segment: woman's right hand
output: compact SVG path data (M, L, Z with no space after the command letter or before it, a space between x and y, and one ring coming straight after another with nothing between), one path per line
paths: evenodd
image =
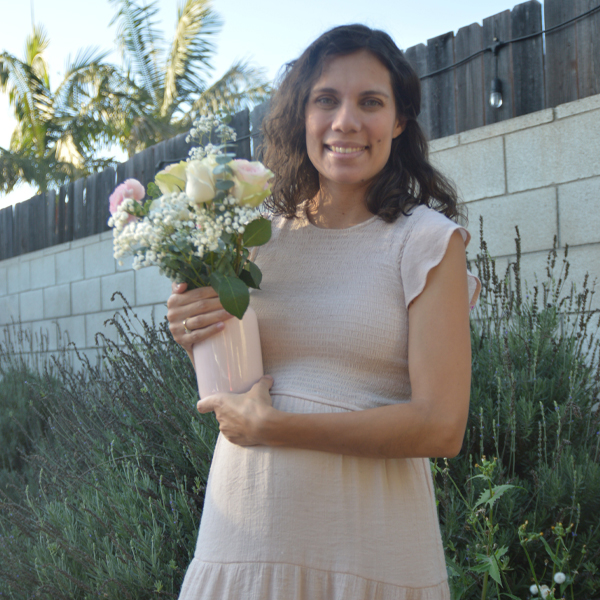
M224 321L233 316L223 309L217 294L212 287L203 287L187 291L187 284L178 284L172 283L172 293L167 302L169 327L175 341L183 347L192 358L192 345L202 341L222 330L224 326Z

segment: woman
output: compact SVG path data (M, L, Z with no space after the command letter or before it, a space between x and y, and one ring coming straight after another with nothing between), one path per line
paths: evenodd
M288 68L275 95L264 129L267 143L266 162L276 175L270 207L274 215L272 240L254 255L263 273L262 289L250 298L259 320L266 376L246 394L220 394L198 402L199 412L215 411L221 430L211 469L195 557L186 575L180 599L308 600L434 600L450 598L428 458L454 456L460 451L468 414L470 371L469 305L477 296L477 280L467 274L465 252L469 234L450 219L457 217L456 196L451 186L426 161L426 142L416 121L420 104L420 80L388 35L360 25L338 27L322 35ZM171 332L191 356L191 345L219 331L227 317L211 288L188 291L180 285L168 301Z

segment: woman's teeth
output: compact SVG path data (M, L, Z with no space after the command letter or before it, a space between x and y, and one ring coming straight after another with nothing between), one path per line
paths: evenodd
M353 147L355 148L343 147L329 146L329 147L333 152L340 153L352 153L360 151L364 149L364 147Z

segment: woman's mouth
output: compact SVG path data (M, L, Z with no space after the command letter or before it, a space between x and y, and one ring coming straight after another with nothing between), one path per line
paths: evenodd
M347 154L356 153L366 149L366 147L364 146L348 147L344 147L332 145L324 145L327 149L333 152L343 154Z

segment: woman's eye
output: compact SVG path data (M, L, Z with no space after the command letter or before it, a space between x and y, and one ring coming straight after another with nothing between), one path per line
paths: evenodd
M377 99L367 99L364 101L364 105L368 107L377 107L382 105L381 101Z
M318 105L325 106L332 106L334 103L334 99L330 97L319 97L321 98L317 98L316 102Z

